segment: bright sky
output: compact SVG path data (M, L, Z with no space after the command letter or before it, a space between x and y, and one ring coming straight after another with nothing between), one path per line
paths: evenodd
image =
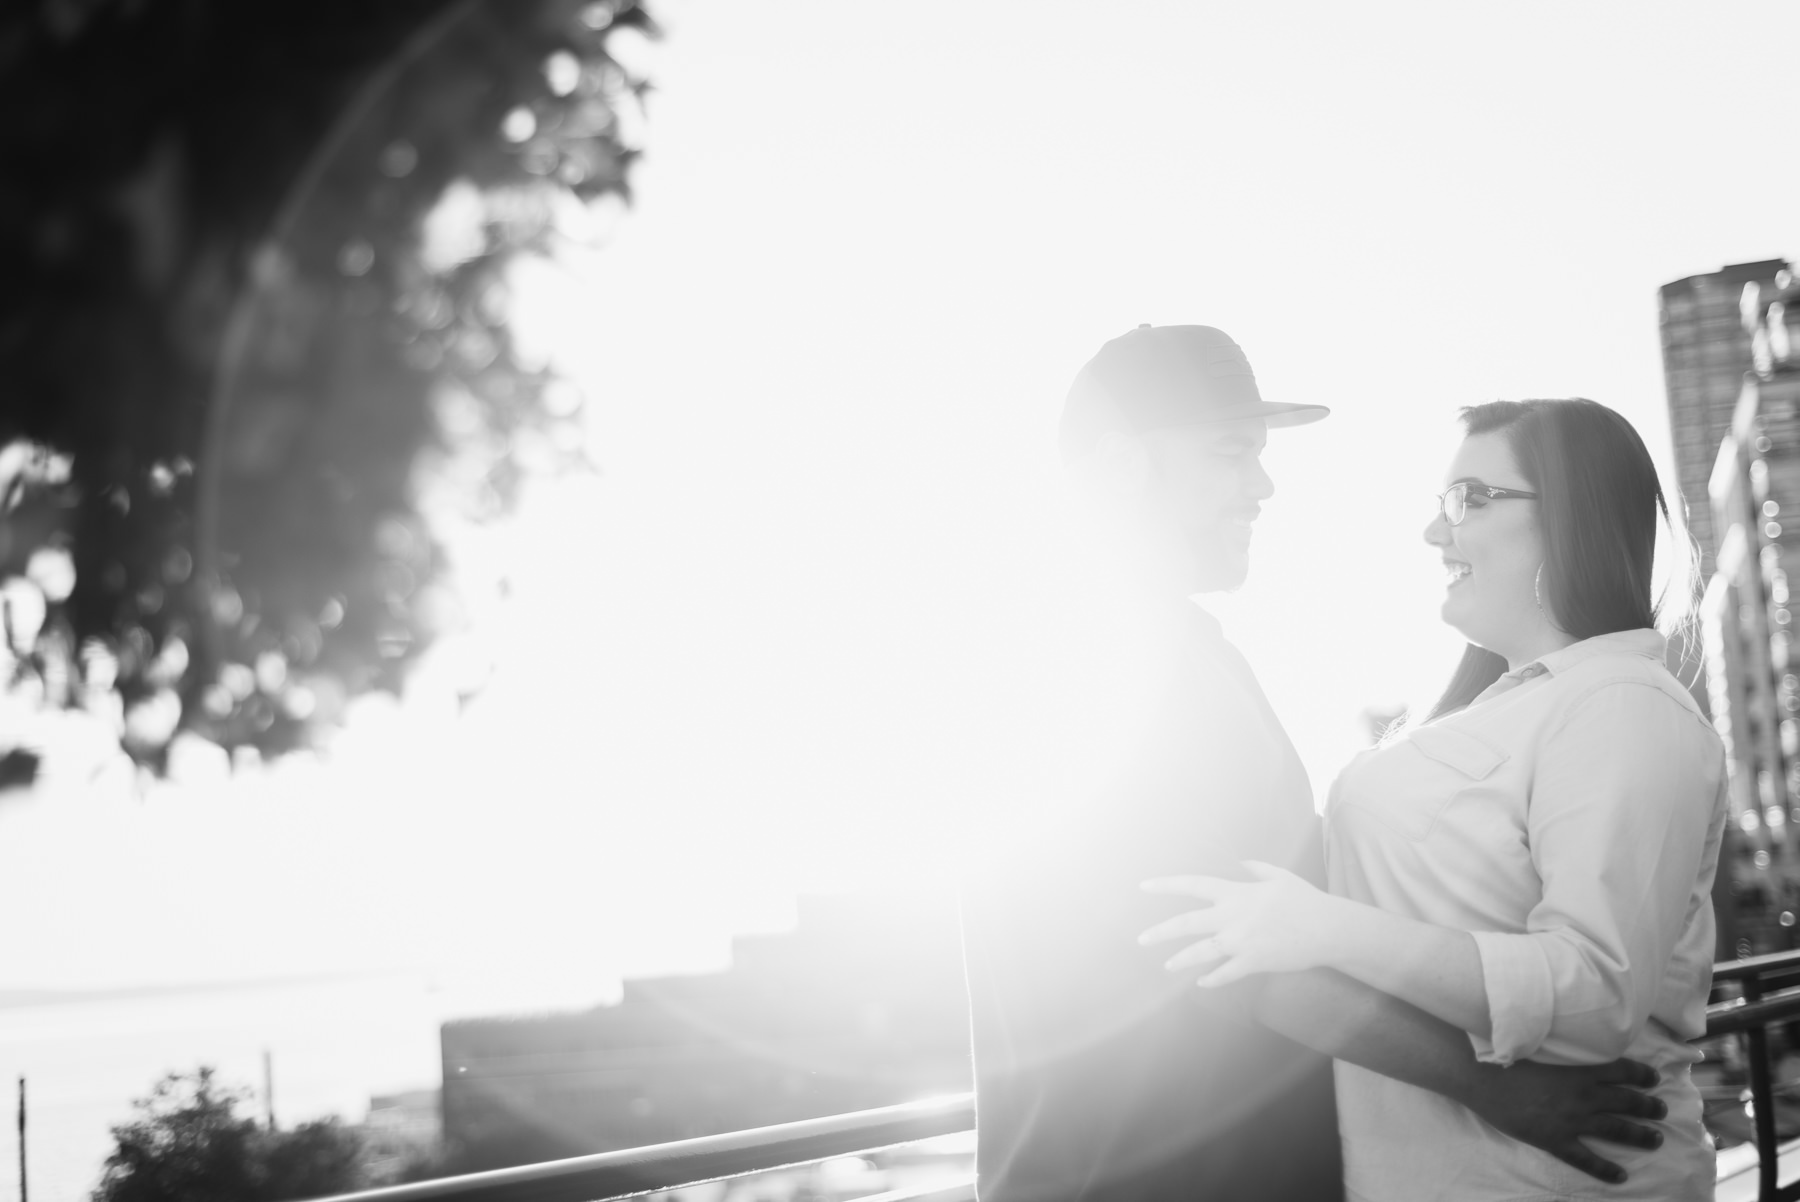
M1588 395L1629 415L1660 457L1668 445L1654 305L1658 284L1736 261L1800 254L1793 217L1800 166L1788 153L1787 87L1764 48L1793 44L1800 14L1790 3L1171 3L978 0L941 10L827 0L659 0L668 37L643 55L654 82L634 205L603 249L527 279L518 324L584 380L604 479L538 490L517 525L479 551L508 567L515 596L491 627L500 666L488 694L460 723L432 706L427 688L392 713L371 705L333 763L263 781L175 790L143 808L109 801L0 808L0 911L10 983L99 984L407 963L508 980L512 997L593 997L616 972L715 962L730 925L779 925L791 890L938 878L962 807L979 794L980 731L1030 725L1029 698L997 717L971 666L1029 644L1038 615L1001 599L1048 545L1056 512L1055 414L1070 377L1103 341L1141 322L1218 324L1247 349L1266 397L1329 403L1329 423L1274 435L1268 462L1279 488L1257 529L1251 584L1215 608L1259 671L1321 788L1353 748L1362 706L1427 699L1461 645L1435 621L1441 573L1420 540L1462 405L1502 397ZM156 940L119 918L156 898Z
M711 678L741 682L748 696L713 697L748 741L769 745L758 695L841 729L839 785L850 795L883 788L866 766L866 713L791 704L821 691L811 666L894 722L947 703L924 674L935 622L983 604L968 581L1026 557L1054 475L1051 431L1066 382L1100 343L1142 321L1222 325L1248 350L1267 397L1331 403L1331 422L1273 437L1277 493L1260 525L1250 586L1217 607L1264 677L1322 787L1352 747L1362 706L1429 697L1461 645L1435 622L1442 575L1419 538L1448 456L1457 406L1502 397L1587 395L1623 410L1665 462L1668 442L1654 304L1658 284L1736 261L1792 254L1794 166L1768 150L1781 84L1750 62L1751 48L1800 30L1792 6L1644 4L1113 4L968 4L949 22L826 0L768 11L696 0L668 4L638 206L590 273L599 303L555 308L580 320L620 543L596 557L638 603L680 610Z

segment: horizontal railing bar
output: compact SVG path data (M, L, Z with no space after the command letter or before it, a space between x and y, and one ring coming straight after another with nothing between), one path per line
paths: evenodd
M974 1095L962 1094L939 1099L665 1143L334 1196L318 1202L596 1202L867 1151L970 1130L974 1127Z
M1764 977L1784 974L1790 972L1800 974L1800 949L1717 963L1713 967L1713 982L1734 981L1754 977Z
M1800 1016L1800 988L1781 992L1756 1001L1737 1000L1714 1004L1707 1008L1707 1038L1739 1033Z

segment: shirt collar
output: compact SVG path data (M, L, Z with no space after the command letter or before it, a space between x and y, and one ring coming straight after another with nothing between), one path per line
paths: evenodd
M1503 675L1502 679L1523 680L1546 674L1554 675L1568 670L1582 662L1600 655L1615 654L1634 654L1662 662L1665 656L1666 641L1663 635L1651 628L1638 628L1591 637L1549 653Z

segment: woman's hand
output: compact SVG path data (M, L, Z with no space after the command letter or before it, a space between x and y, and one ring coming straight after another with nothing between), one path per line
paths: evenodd
M1192 896L1212 903L1208 907L1183 913L1149 928L1139 936L1138 943L1149 945L1174 939L1201 936L1164 963L1171 973L1211 965L1197 980L1203 988L1227 984L1255 973L1296 971L1328 965L1332 957L1334 919L1339 900L1319 890L1298 876L1267 863L1244 861L1255 881L1241 882L1206 876L1165 877L1144 881L1141 886L1146 892Z

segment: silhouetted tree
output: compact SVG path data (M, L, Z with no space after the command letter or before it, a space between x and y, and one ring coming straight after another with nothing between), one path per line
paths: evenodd
M619 31L655 32L637 0L320 0L300 6L221 0L41 0L0 10L0 378L0 675L54 705L83 705L107 717L139 761L159 766L177 729L274 754L304 741L361 690L394 687L427 643L465 623L428 515L450 503L477 520L505 513L524 474L584 464L577 390L519 352L506 327L508 264L582 235L593 201L623 196L634 151L623 131L647 87L608 51Z
M211 1068L203 1067L191 1074L168 1074L150 1096L136 1102L137 1118L112 1129L116 1147L106 1161L103 1179L92 1193L93 1202L279 1202L349 1191L362 1185L360 1137L334 1120L312 1122L284 1131L268 1131L235 1111L246 1095L217 1083Z

